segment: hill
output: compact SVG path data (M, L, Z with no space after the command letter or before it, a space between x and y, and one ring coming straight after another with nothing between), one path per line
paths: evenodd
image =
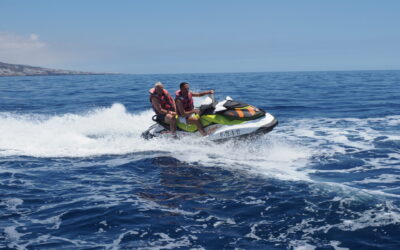
M35 76L58 75L84 75L105 74L103 73L95 73L78 71L66 70L52 69L32 66L15 64L11 64L0 62L0 76Z

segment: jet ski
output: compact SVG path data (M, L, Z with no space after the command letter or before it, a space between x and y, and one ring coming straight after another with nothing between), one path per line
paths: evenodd
M264 110L242 102L235 101L229 97L222 101L217 102L213 96L207 97L203 103L198 107L200 120L207 134L206 139L213 141L222 141L235 138L241 138L253 136L270 132L278 124L278 120L272 115ZM166 137L170 136L169 125L161 121L157 120L157 116L153 116L153 120L155 123L142 133L142 138L149 139L157 137ZM187 124L185 118L180 117L177 121L177 137L196 134L201 136L194 124Z

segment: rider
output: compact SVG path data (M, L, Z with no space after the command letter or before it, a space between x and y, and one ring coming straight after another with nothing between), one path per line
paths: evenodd
M149 90L150 94L150 101L155 112L158 120L166 123L170 125L170 130L175 137L176 133L176 105L173 99L167 90L166 90L161 82L156 82L153 88Z
M193 115L195 114L199 114L199 109L194 109L193 98L191 97L200 97L209 94L214 94L214 90L205 91L203 92L197 93L190 91L189 87L189 83L183 81L180 85L180 89L175 92L176 97L175 100L177 109L179 116L184 117L189 124L195 124L202 136L207 135L203 128L198 116Z

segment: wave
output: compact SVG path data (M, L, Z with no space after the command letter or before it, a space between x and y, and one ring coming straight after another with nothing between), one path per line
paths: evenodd
M366 119L350 118L335 119L331 118L296 119L284 121L271 133L260 137L257 140L216 144L201 138L186 137L181 140L162 139L144 140L140 135L152 122L153 111L149 110L130 114L122 104L116 103L110 107L96 108L80 114L52 115L0 113L0 156L65 157L87 157L91 156L151 153L148 157L166 156L175 158L180 161L199 164L206 166L220 166L269 175L280 179L309 180L313 178L345 183L347 181L325 177L332 173L338 174L353 173L371 169L392 168L400 158L400 136L397 131L400 125L400 116L393 116ZM374 183L373 178L378 178L383 181L399 182L399 178L391 173L379 173L378 176L367 175L360 179L352 179L351 182L361 185Z
M106 154L120 154L132 152L132 148L135 148L138 141L140 128L150 124L150 120L151 112L149 111L134 115L128 113L123 105L119 104L115 104L109 108L97 108L86 113L82 114L66 114L58 116L50 116L31 114L0 113L0 155L4 156L15 155L21 155L39 157L75 157Z
M184 138L180 140L163 139L145 140L140 137L141 133L153 123L151 119L154 111L148 110L137 113L129 113L122 104L117 103L108 108L97 108L81 114L69 114L50 116L31 114L0 113L0 156L65 157L83 157L107 155L114 154L119 155L132 153L155 152L159 155L173 157L181 161L202 164L206 166L224 166L241 169L250 169L259 173L267 173L280 176L285 179L302 179L307 178L299 173L293 165L303 166L309 156L307 148L301 148L296 145L290 145L274 137L262 137L255 141L250 142L246 141L233 143L216 144L200 138Z
M295 119L280 123L280 126L273 135L292 144L296 143L308 149L311 155L307 167L302 169L310 179L320 182L342 184L379 195L400 196L400 181L398 167L400 160L400 115L394 115L385 117L371 118L329 118Z

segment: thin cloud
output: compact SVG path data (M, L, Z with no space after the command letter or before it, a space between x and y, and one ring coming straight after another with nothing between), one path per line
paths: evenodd
M43 49L46 47L46 43L43 42L39 40L39 36L36 34L31 34L27 37L20 36L15 34L11 33L0 32L0 52L3 53L6 51L11 54L16 52L20 50L23 50L24 52L29 51L33 51Z
M46 42L41 39L39 34L33 33L25 35L22 35L10 32L0 32L0 62L18 64L55 68L89 71L94 70L87 67L100 61L105 61L106 63L113 54L110 50L103 48L98 48L93 44L87 45L80 43L75 44L71 43L57 44Z
M27 35L22 35L14 33L8 32L0 32L0 62L29 65L50 67L54 65L59 65L71 59L71 55L62 51L54 50L54 48L47 43L41 40L39 35L34 33Z

